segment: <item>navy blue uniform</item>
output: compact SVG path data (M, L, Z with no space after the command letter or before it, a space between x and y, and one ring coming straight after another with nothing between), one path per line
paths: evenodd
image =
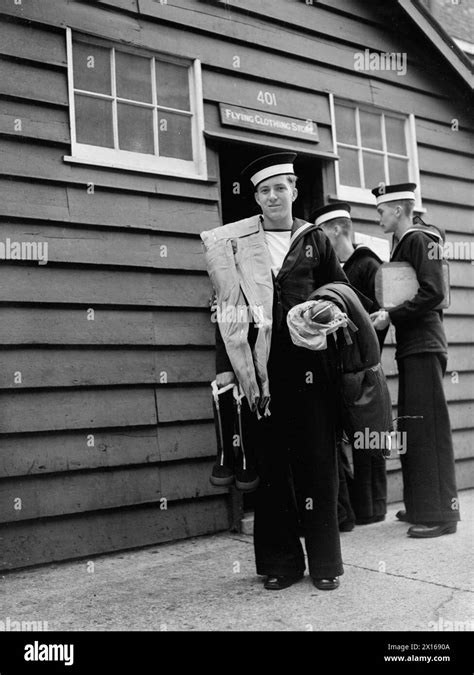
M335 366L336 354L329 349L323 352L315 352L297 347L292 343L285 318L290 308L306 300L313 291L330 281L348 281L325 234L314 225L295 219L292 231L299 231L274 282L274 297L272 343L268 367L271 396L271 416L257 421L255 415L249 416L247 422L253 429L261 481L255 495L254 540L257 574L273 576L295 575L305 570L305 559L299 536L304 534L310 574L316 578L336 577L343 574L337 515L338 480L335 435L336 431L337 389ZM226 357L224 346L217 333L217 372L233 370ZM252 329L249 334L250 344L252 340Z
M460 519L458 507L452 439L448 409L443 387L443 382L447 361L447 340L444 332L442 311L436 308L444 296L444 291L441 260L433 252L438 240L435 236L415 228L406 232L395 247L391 260L395 262L407 262L415 269L420 288L414 298L389 311L390 318L396 329L397 350L396 355L399 373L398 416L421 416L422 419L400 420L399 429L407 432L407 452L401 455L405 504L408 520L416 524L456 521Z
M383 457L376 457L362 450L354 449L352 453L354 470L353 477L349 474L342 452L339 456L340 466L339 473L340 477L339 500L340 522L353 521L354 517L359 522L369 522L373 519L382 517L386 514L387 490L386 462ZM344 264L344 271L353 286L371 300L373 304L369 311L374 312L380 308L375 297L375 275L382 262L380 258L367 246L360 245L355 248L353 253ZM388 329L377 332L381 349Z

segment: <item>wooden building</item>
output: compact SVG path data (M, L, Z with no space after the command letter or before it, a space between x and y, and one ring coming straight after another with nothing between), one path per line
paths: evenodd
M396 182L410 178L422 185L418 206L427 221L445 227L449 241L472 248L472 179L473 131L469 63L418 2L337 0L0 0L0 258L0 456L0 569L7 569L142 546L227 529L232 518L231 497L208 484L215 444L209 384L214 374L214 330L209 311L210 290L198 233L248 213L252 203L240 192L239 171L249 160L271 150L297 150L300 195L296 214L307 217L312 204L343 198L352 202L356 230L380 237L375 209L368 190L381 180ZM451 262L452 302L445 319L450 348L446 386L454 434L459 488L473 487L474 267L467 258ZM397 386L393 344L388 346L383 359L395 402ZM399 461L390 462L390 500L402 498ZM47 243L47 258L35 259L36 252Z

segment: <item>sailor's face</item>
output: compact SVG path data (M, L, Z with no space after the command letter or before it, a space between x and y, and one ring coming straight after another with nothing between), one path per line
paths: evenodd
M255 194L255 198L262 210L264 217L273 220L282 220L292 216L292 204L297 196L297 189L289 183L286 176L277 176L262 181L257 187Z
M397 206L396 208L390 206L390 203L382 203L377 207L377 211L379 215L379 224L382 229L385 233L392 233L394 232L399 220L399 216L398 211L401 208Z

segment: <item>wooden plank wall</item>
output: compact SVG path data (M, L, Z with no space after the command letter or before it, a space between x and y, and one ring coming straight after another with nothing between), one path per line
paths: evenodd
M49 264L0 264L0 568L5 569L143 545L228 529L230 518L226 491L213 488L208 479L216 444L208 384L214 375L213 328L209 318L210 287L202 260L199 231L219 225L219 196L215 156L209 152L209 182L193 182L63 163L63 155L70 155L65 38L65 24L95 33L94 22L103 34L122 41L135 31L135 21L104 8L64 2L14 4L1 1L0 36L0 240L48 242ZM86 192L89 183L94 183L94 194ZM17 119L21 119L21 131L14 130Z
M0 0L0 239L49 241L50 262L47 266L2 264L0 268L0 476L0 567L7 568L105 552L223 529L230 523L226 495L208 486L208 473L215 448L208 384L213 375L213 329L208 313L209 285L200 253L198 232L220 224L217 157L210 145L208 152L210 181L196 182L63 163L62 157L70 153L65 41L65 27L141 47L202 60L206 131L221 133L216 107L220 101L319 121L320 151L332 151L328 94L415 114L424 203L429 221L445 226L450 240L472 240L472 191L469 184L473 147L472 123L460 89L437 55L416 35L391 28L368 2L320 0L312 6L300 0L175 0L25 1ZM472 487L472 385L473 269L467 261L452 264L453 301L446 320L450 349L449 372L459 372L459 385L446 378L455 441L459 487ZM409 68L404 78L390 71L355 73L354 52L368 48L384 51L407 51ZM379 233L372 207L354 205L356 229L372 234ZM389 344L383 357L394 401L396 392L394 349ZM396 461L390 465L390 499L401 497L400 471ZM277 108L257 100L261 89L277 93ZM325 175L329 197L334 192L329 169ZM247 134L249 141L265 140L265 135ZM87 309L95 309L95 321L88 321ZM87 194L87 183L95 183L94 195ZM459 120L459 131L451 131L453 118ZM161 258L160 246L166 245L169 255ZM286 143L284 137L275 137L275 146ZM94 448L86 442L94 434Z

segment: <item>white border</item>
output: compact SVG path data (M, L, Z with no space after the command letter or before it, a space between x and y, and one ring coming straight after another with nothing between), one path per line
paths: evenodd
M415 211L424 213L427 211L422 206L420 183L420 176L416 130L416 119L414 114L410 113L408 116L408 134L407 142L409 146L410 159L409 164L409 182L414 182L417 186L415 193Z

